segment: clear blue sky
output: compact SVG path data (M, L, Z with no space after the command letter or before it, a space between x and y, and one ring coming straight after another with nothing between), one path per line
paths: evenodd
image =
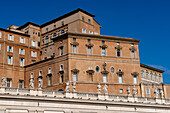
M129 37L141 40L139 45L140 49L140 57L141 63L156 67L157 68L165 70L164 77L164 83L170 83L170 23L170 0L2 0L0 3L0 27L5 28L13 24L20 26L28 21L30 21L38 24L42 24L48 21L71 11L78 8L81 8L97 16L95 18L102 26L101 30L101 34L106 35L118 36Z

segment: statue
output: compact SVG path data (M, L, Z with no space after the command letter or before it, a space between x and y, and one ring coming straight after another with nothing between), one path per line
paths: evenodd
M30 78L30 83L29 84L31 89L35 88L34 87L34 78Z
M97 93L100 94L101 94L101 87L100 82L97 87Z
M4 74L1 80L1 87L5 87L6 85L6 78Z
M103 69L106 70L106 68L107 64L105 62L103 65Z
M66 83L66 87L65 91L68 92L70 91L70 85L69 81L67 82Z
M160 94L161 94L161 98L164 98L164 94L163 89L161 89Z
M38 88L40 88L41 90L42 86L42 82L43 82L42 78L38 78L38 83L39 81Z
M73 82L72 85L72 91L75 92L76 92L76 82Z
M133 96L136 96L137 92L137 89L135 88L135 84L132 90L133 92Z
M131 94L131 90L129 86L128 85L127 92L128 96L132 95Z
M154 93L155 94L155 98L158 98L158 91L156 87Z
M103 88L103 92L104 94L108 94L108 86L105 84Z

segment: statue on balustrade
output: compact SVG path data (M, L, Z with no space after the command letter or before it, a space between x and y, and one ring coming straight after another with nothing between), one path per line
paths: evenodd
M135 84L132 90L133 92L133 96L135 97L137 93L137 89L135 88Z
M160 92L161 98L164 98L164 93L162 88Z
M66 87L65 91L68 92L70 91L70 85L69 81L67 82L66 83Z
M103 92L104 94L108 94L108 86L105 84L103 88Z
M156 87L154 93L155 94L155 98L158 98L159 93Z
M132 95L131 94L131 90L129 86L128 85L127 92L128 96Z
M72 85L72 91L75 92L76 92L76 82L73 82Z
M6 85L6 78L4 74L1 80L1 87L5 87Z
M97 93L100 94L101 94L101 87L100 82L97 87Z
M43 84L42 82L43 82L42 78L39 78L38 81L39 82L38 87L39 88L41 89Z
M29 84L31 89L35 88L34 87L34 78L30 78L30 83Z

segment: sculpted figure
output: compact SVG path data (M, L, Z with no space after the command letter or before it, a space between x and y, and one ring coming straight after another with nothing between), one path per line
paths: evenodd
M72 91L75 92L76 92L76 82L73 82L72 85Z
M103 92L104 94L108 94L108 86L105 84L103 88Z
M128 96L132 95L131 94L131 90L129 86L128 85L127 92Z
M137 92L137 89L135 88L135 84L132 91L133 91L133 96L136 96Z
M4 87L6 86L6 78L4 74L1 80L1 86Z
M97 93L100 94L101 94L101 87L100 82L97 87Z
M107 64L105 62L103 65L103 69L106 70L106 68Z
M31 89L35 88L34 87L34 78L30 78L30 83L29 84Z
M164 98L164 93L162 89L161 88L160 95L161 93L161 98Z
M158 91L156 87L154 92L155 94L155 98L158 98Z
M38 87L41 88L42 88L42 81L43 83L42 78L39 78L38 80L39 82Z
M68 82L66 82L66 87L65 91L68 92L70 91L70 83Z

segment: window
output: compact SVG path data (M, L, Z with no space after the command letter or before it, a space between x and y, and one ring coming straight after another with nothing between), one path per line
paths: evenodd
M134 45L132 42L131 44L132 48Z
M145 78L145 75L143 70L141 70L141 74L142 78Z
M60 82L63 83L64 81L64 75L63 74L64 73L60 74Z
M64 34L64 30L63 31L62 29L61 34Z
M48 72L50 75L51 71L51 68L48 68Z
M77 53L77 46L75 45L73 45L73 53Z
M62 56L63 54L63 46L61 47L59 47L59 56Z
M117 56L120 57L121 56L120 49L117 49Z
M88 18L88 23L91 24L91 20L89 19Z
M35 47L37 46L37 42L32 40L32 46Z
M86 33L86 29L84 28L82 28L82 33Z
M150 89L148 88L146 88L146 94L149 95L150 93Z
M48 28L46 28L46 32L48 32Z
M114 67L110 67L110 72L113 74L115 71Z
M100 67L98 66L95 67L96 72L99 72L100 71Z
M42 71L40 69L39 74L39 76L42 76Z
M87 53L88 55L92 55L92 48L90 47L87 48Z
M64 68L63 64L60 65L60 70L62 71Z
M2 38L2 33L0 31L0 38Z
M158 82L158 75L156 75L156 82Z
M135 51L131 51L131 58L135 58Z
M38 42L38 47L40 47L40 42Z
M88 39L89 44L91 41L91 39Z
M160 74L159 78L159 82L162 82L162 78Z
M93 81L93 77L92 73L89 73L89 81L92 82Z
M48 76L48 85L51 86L52 84L52 77L50 76Z
M146 73L146 78L149 79L150 79L150 76L148 70Z
M13 54L13 47L9 46L7 46L7 52L12 52Z
M120 42L117 42L117 45L120 45Z
M105 74L103 74L103 82L107 82L107 75Z
M11 87L11 83L12 79L8 78L7 79L7 87Z
M37 62L36 61L36 60L32 60L32 64Z
M8 40L13 41L14 41L14 36L12 35L8 35Z
M73 72L73 81L77 81L77 72Z
M89 34L93 34L93 32L91 31L89 31Z
M61 22L62 26L64 26L64 21Z
M105 44L105 41L102 41L102 44Z
M137 76L133 76L133 80L134 84L137 84Z
M45 41L45 44L48 44L49 43L49 39L47 35Z
M82 16L82 20L84 23L85 19L84 16Z
M155 79L153 72L152 74L151 72L151 77L154 82Z
M20 58L20 66L24 66L24 58Z
M19 80L19 88L23 88L23 80Z
M105 56L106 54L105 48L102 48L102 56Z
M25 55L25 50L23 49L19 49L19 54L21 55Z
M56 37L56 33L55 34L54 32L53 37Z
M54 29L56 29L56 25L54 25Z
M37 52L33 51L31 51L31 56L33 57L37 57Z
M25 38L21 37L20 38L20 43L24 43L23 44L25 43Z
M6 57L8 58L8 64L11 65L13 64L13 57L11 56Z
M122 75L119 75L119 83L122 83L124 81L122 79Z
M76 38L73 38L73 41L76 41Z
M120 89L120 93L123 93L123 89Z

